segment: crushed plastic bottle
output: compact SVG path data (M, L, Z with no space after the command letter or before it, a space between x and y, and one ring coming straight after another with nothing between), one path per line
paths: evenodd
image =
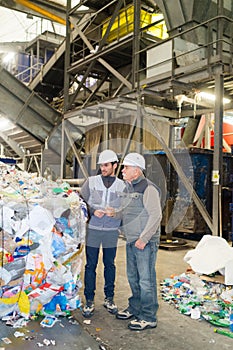
M229 328L232 333L233 331L233 313L231 309L230 310L229 321L230 323Z
M225 331L227 330L218 329L214 329L214 332L220 334L227 336L231 338L233 338L233 332Z
M198 307L193 307L191 310L191 318L196 320L199 319L200 319L201 315L200 308Z

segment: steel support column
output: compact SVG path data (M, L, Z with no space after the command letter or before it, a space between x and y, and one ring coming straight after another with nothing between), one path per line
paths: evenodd
M139 142L136 146L136 148L137 152L142 153L143 151L142 147L143 141L143 119L141 111L141 107L140 84L140 78L139 74L140 66L140 53L139 55L140 47L140 30L141 8L141 0L135 0L133 1L134 7L134 29L133 48L133 52L132 69L133 73L132 78L133 79L132 83L133 89L137 90L137 126L139 135L138 136Z
M130 145L134 135L136 127L137 121L137 114L136 114L133 121L132 122L128 137L124 149L122 153L121 159L116 172L116 176L119 176L121 170L121 166L124 158L129 149Z
M212 208L213 226L212 234L215 236L222 236L221 227L221 202L222 180L222 174L223 170L222 167L223 153L222 155L223 140L222 136L223 132L223 98L224 84L223 75L221 72L217 72L215 78L215 94L216 98L215 103L215 112L214 135L214 144L213 167L213 172L212 176L213 182L213 204Z
M103 144L101 148L102 148L102 150L110 148L109 147L109 113L110 113L108 109L104 109L104 121L103 138Z
M215 80L215 112L214 135L214 144L213 167L212 179L213 181L213 201L212 206L213 228L212 234L215 236L222 236L222 217L221 212L222 208L221 203L222 198L221 197L222 190L223 158L222 150L223 146L223 106L224 88L223 69L221 65L216 69ZM217 44L217 53L221 59L222 58L223 40L223 20L221 17L218 21L217 36L218 41ZM218 15L223 15L224 0L218 0L217 4L218 8Z
M132 75L133 80L132 85L133 89L137 88L138 89L140 84L139 83L139 70L140 62L139 58L140 42L140 27L141 7L141 0L135 0L133 1L134 5L134 29L133 48L133 55L132 59L133 59L132 63L133 77Z
M64 72L64 113L66 113L68 109L69 103L69 89L70 77L68 73L67 74L67 70L70 65L70 40L71 30L70 25L69 14L71 7L71 0L67 0L67 5L66 24L66 44L65 53Z
M69 106L69 91L70 77L68 73L67 74L67 69L70 65L70 39L71 31L70 26L69 13L71 9L71 0L67 0L66 24L66 33L65 50L64 71L64 103L62 127L62 132L61 153L61 158L60 175L63 179L66 175L66 170L65 166L66 162L65 155L65 149L66 141L65 132L64 119L64 115L67 111Z

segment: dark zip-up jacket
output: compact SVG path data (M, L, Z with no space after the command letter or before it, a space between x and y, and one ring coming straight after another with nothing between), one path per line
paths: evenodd
M122 229L128 242L133 242L140 238L145 243L151 240L157 240L160 236L160 225L162 217L162 213L160 199L160 191L157 186L143 176L141 176L137 179L132 181L132 183L128 183L123 197L122 212Z

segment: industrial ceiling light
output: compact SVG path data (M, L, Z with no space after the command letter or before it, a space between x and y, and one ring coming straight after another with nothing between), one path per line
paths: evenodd
M79 5L80 1L81 0L72 0L71 3L71 7L73 8L77 5ZM89 8L83 5L81 5L79 9L80 10L84 10Z
M8 63L13 60L14 56L15 58L15 53L13 52L8 52L3 58L3 63L7 64Z
M74 7L80 3L80 0L72 0L71 2L71 6Z
M13 127L14 125L9 119L5 118L1 115L0 115L1 131L5 131Z
M213 94L202 91L203 92L198 92L196 95L197 99L201 101L205 100L206 101L214 102L216 98L217 97ZM226 104L231 102L231 100L227 98L223 98L223 103Z

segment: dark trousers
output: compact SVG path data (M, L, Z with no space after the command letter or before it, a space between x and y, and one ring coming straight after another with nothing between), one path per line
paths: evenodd
M84 288L84 294L87 300L94 300L95 293L96 287L96 270L98 262L100 246L102 245L103 256L104 272L104 278L105 282L104 287L104 293L106 298L113 298L114 294L115 279L116 271L115 265L115 261L117 246L118 235L118 231L104 231L98 230L88 229L87 233L86 248L86 260L84 280L85 287Z

